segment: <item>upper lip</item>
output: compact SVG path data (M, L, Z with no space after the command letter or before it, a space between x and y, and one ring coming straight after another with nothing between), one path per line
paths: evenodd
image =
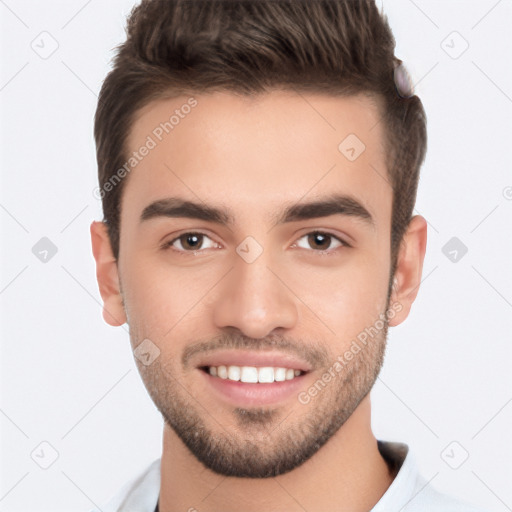
M274 367L279 367L297 369L306 372L312 369L310 365L299 357L274 351L271 352L255 351L230 350L232 351L219 351L207 355L203 355L198 361L196 367L223 366L237 366Z

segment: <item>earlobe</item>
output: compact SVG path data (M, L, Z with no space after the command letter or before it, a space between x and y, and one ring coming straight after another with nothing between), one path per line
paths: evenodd
M417 215L411 219L400 248L392 289L390 300L390 308L394 304L399 304L400 308L394 308L397 312L389 321L389 326L396 326L403 322L409 314L412 305L418 293L421 280L424 258L426 250L427 232L427 223L424 217Z
M92 250L96 263L96 275L100 293L103 301L103 318L110 326L118 326L123 325L127 321L121 293L117 262L113 255L107 228L104 222L97 221L93 221L90 227Z

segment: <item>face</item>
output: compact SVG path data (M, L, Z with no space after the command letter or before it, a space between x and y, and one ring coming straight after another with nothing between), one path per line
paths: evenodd
M122 305L116 315L129 323L132 348L142 356L135 359L147 390L169 426L202 464L222 475L259 478L280 475L302 464L336 434L370 390L380 370L385 347L389 312L396 307L389 302L392 189L385 179L385 158L379 113L370 99L360 96L341 98L276 91L248 99L225 93L197 95L192 109L188 96L151 103L139 113L128 140L129 152L148 153L131 169L124 188L121 209L120 255L117 268ZM180 116L167 134L160 126L178 109ZM110 302L111 312L120 306ZM144 144L150 151L139 151Z

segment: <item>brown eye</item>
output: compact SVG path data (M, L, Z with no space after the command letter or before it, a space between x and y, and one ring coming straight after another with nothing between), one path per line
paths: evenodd
M181 244L184 249L190 249L194 250L199 249L201 245L203 240L203 234L187 233L179 237Z
M317 248L323 250L328 249L331 243L331 236L320 233L313 233L308 235L308 243L311 247L315 249Z
M342 246L349 246L346 243L337 237L331 234L317 231L315 231L305 235L301 237L297 243L299 247L307 249L313 249L318 252L320 252L334 249L334 248ZM305 243L300 240L306 239Z
M197 232L187 232L164 244L164 248L172 247L179 252L191 252L219 246L205 234Z

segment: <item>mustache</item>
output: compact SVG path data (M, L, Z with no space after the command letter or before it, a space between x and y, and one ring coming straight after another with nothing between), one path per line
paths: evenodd
M298 356L310 364L312 368L318 368L327 365L331 358L329 353L324 343L316 341L306 343L295 340L290 340L279 335L273 335L257 339L245 336L240 333L228 334L224 333L208 340L197 342L186 347L183 352L181 361L184 368L190 368L190 360L198 354L206 354L220 350L232 349L241 350L249 350L267 352L271 350L275 350L287 354Z

